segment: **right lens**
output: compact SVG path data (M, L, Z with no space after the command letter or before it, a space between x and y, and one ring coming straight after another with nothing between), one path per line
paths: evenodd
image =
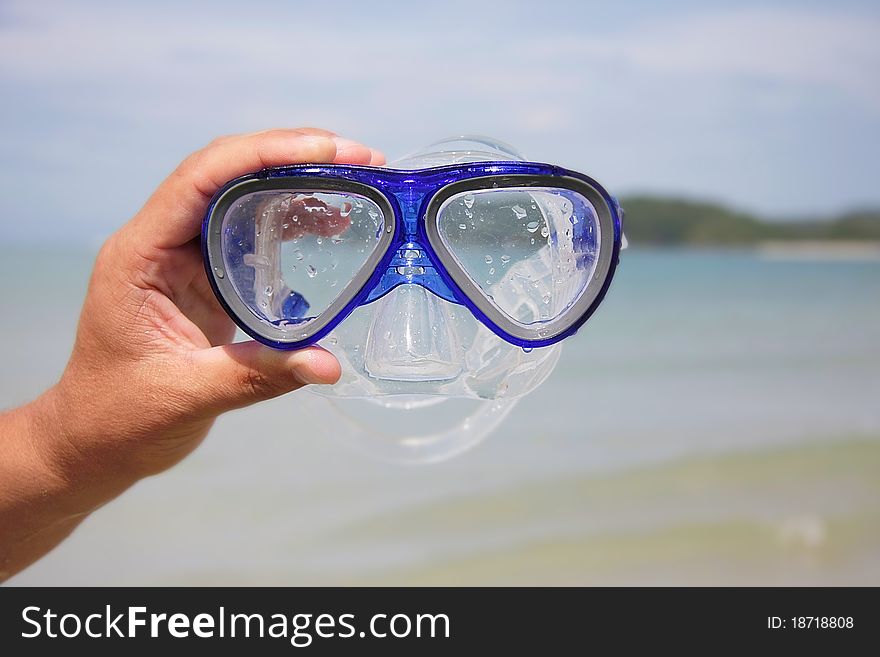
M272 190L249 193L235 200L227 210L222 222L222 252L226 271L238 296L253 314L277 327L297 326L297 330L308 328L305 324L319 317L339 301L346 302L350 286L365 277L364 267L379 246L385 231L385 216L378 204L368 197L351 192L304 190Z
M522 187L469 190L452 195L440 207L437 213L437 231L445 246L471 280L493 304L509 318L520 325L537 328L560 318L572 307L586 289L592 278L597 264L601 235L596 211L588 199L573 189L546 187Z

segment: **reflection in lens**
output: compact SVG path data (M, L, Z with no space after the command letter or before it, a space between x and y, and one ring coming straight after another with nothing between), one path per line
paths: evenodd
M384 229L384 214L375 202L361 195L344 192L298 191L263 191L242 196L227 212L223 221L223 257L232 282L238 294L256 316L277 326L297 325L300 330L303 323L320 316L339 297L375 250Z
M444 244L468 276L496 307L517 323L527 325L549 322L563 315L577 300L586 288L595 270L599 251L600 232L597 215L591 203L580 193L565 188L499 188L464 192L451 196L439 209L437 219L439 234Z

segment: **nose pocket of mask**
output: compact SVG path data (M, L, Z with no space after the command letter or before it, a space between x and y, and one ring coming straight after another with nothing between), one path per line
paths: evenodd
M368 333L364 366L368 374L377 379L404 381L441 381L456 378L461 372L461 346L455 331L454 313L463 309L439 298L421 285L405 284L399 286L377 301L376 318Z

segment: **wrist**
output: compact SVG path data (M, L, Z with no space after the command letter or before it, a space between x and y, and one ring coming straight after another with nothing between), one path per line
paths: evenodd
M0 415L0 582L16 573L47 552L72 531L80 521L101 503L102 493L99 488L87 485L83 480L68 475L76 469L76 461L62 445L61 432L57 430L54 388L31 403Z
M95 437L83 431L77 416L75 400L66 395L62 384L56 384L33 402L22 409L25 414L31 463L30 467L41 483L42 495L50 500L62 515L85 515L98 508L137 481L138 477L126 474L126 469L108 467L104 456L99 454Z

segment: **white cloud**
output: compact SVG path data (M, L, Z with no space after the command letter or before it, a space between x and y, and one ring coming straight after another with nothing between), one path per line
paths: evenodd
M215 94L225 82L260 81L276 76L281 84L328 86L355 85L367 93L386 94L409 86L424 95L458 91L481 98L509 94L512 88L529 87L520 100L529 105L538 94L559 92L576 79L615 70L693 79L749 77L787 84L808 85L844 92L880 110L880 19L802 9L742 9L650 20L604 32L581 30L575 25L537 26L521 35L482 34L425 34L382 23L358 30L359 16L340 17L328 30L298 13L275 8L278 20L235 21L221 11L210 15L175 7L174 12L128 10L118 5L98 7L67 4L45 7L43 3L17 2L6 8L17 19L0 29L0 76L8 80L37 80L60 84L113 80L118 92L137 85L158 85L172 100L177 92ZM547 115L547 101L536 101L521 112L527 126L535 125L535 117ZM232 102L235 89L222 88ZM492 45L481 53L481 41Z
M482 7L419 4L404 11L388 5L278 4L268 9L231 4L209 11L184 3L150 5L26 2L4 2L0 18L0 87L7 102L0 106L0 134L10 155L0 166L10 189L29 185L36 171L58 170L65 194L76 195L88 184L90 170L100 170L119 200L143 198L159 174L216 134L279 125L319 124L368 141L395 156L450 133L481 132L509 141L537 159L555 161L592 173L615 189L655 189L730 198L734 189L749 189L753 206L788 212L822 203L830 209L880 197L866 163L875 161L880 103L880 22L876 16L799 8L710 10L689 5L671 12L644 0L641 15L630 20L590 22L594 9L573 3L552 13L567 20L530 20L534 10L511 2L495 12ZM8 199L0 204L8 216L32 211ZM832 190L822 190L829 168L836 172ZM124 173L113 163L127 161Z
M878 18L799 9L741 9L672 19L664 19L597 39L567 40L565 44L549 42L546 48L665 75L688 76L743 76L792 84L808 84L846 92L880 109L880 22Z

